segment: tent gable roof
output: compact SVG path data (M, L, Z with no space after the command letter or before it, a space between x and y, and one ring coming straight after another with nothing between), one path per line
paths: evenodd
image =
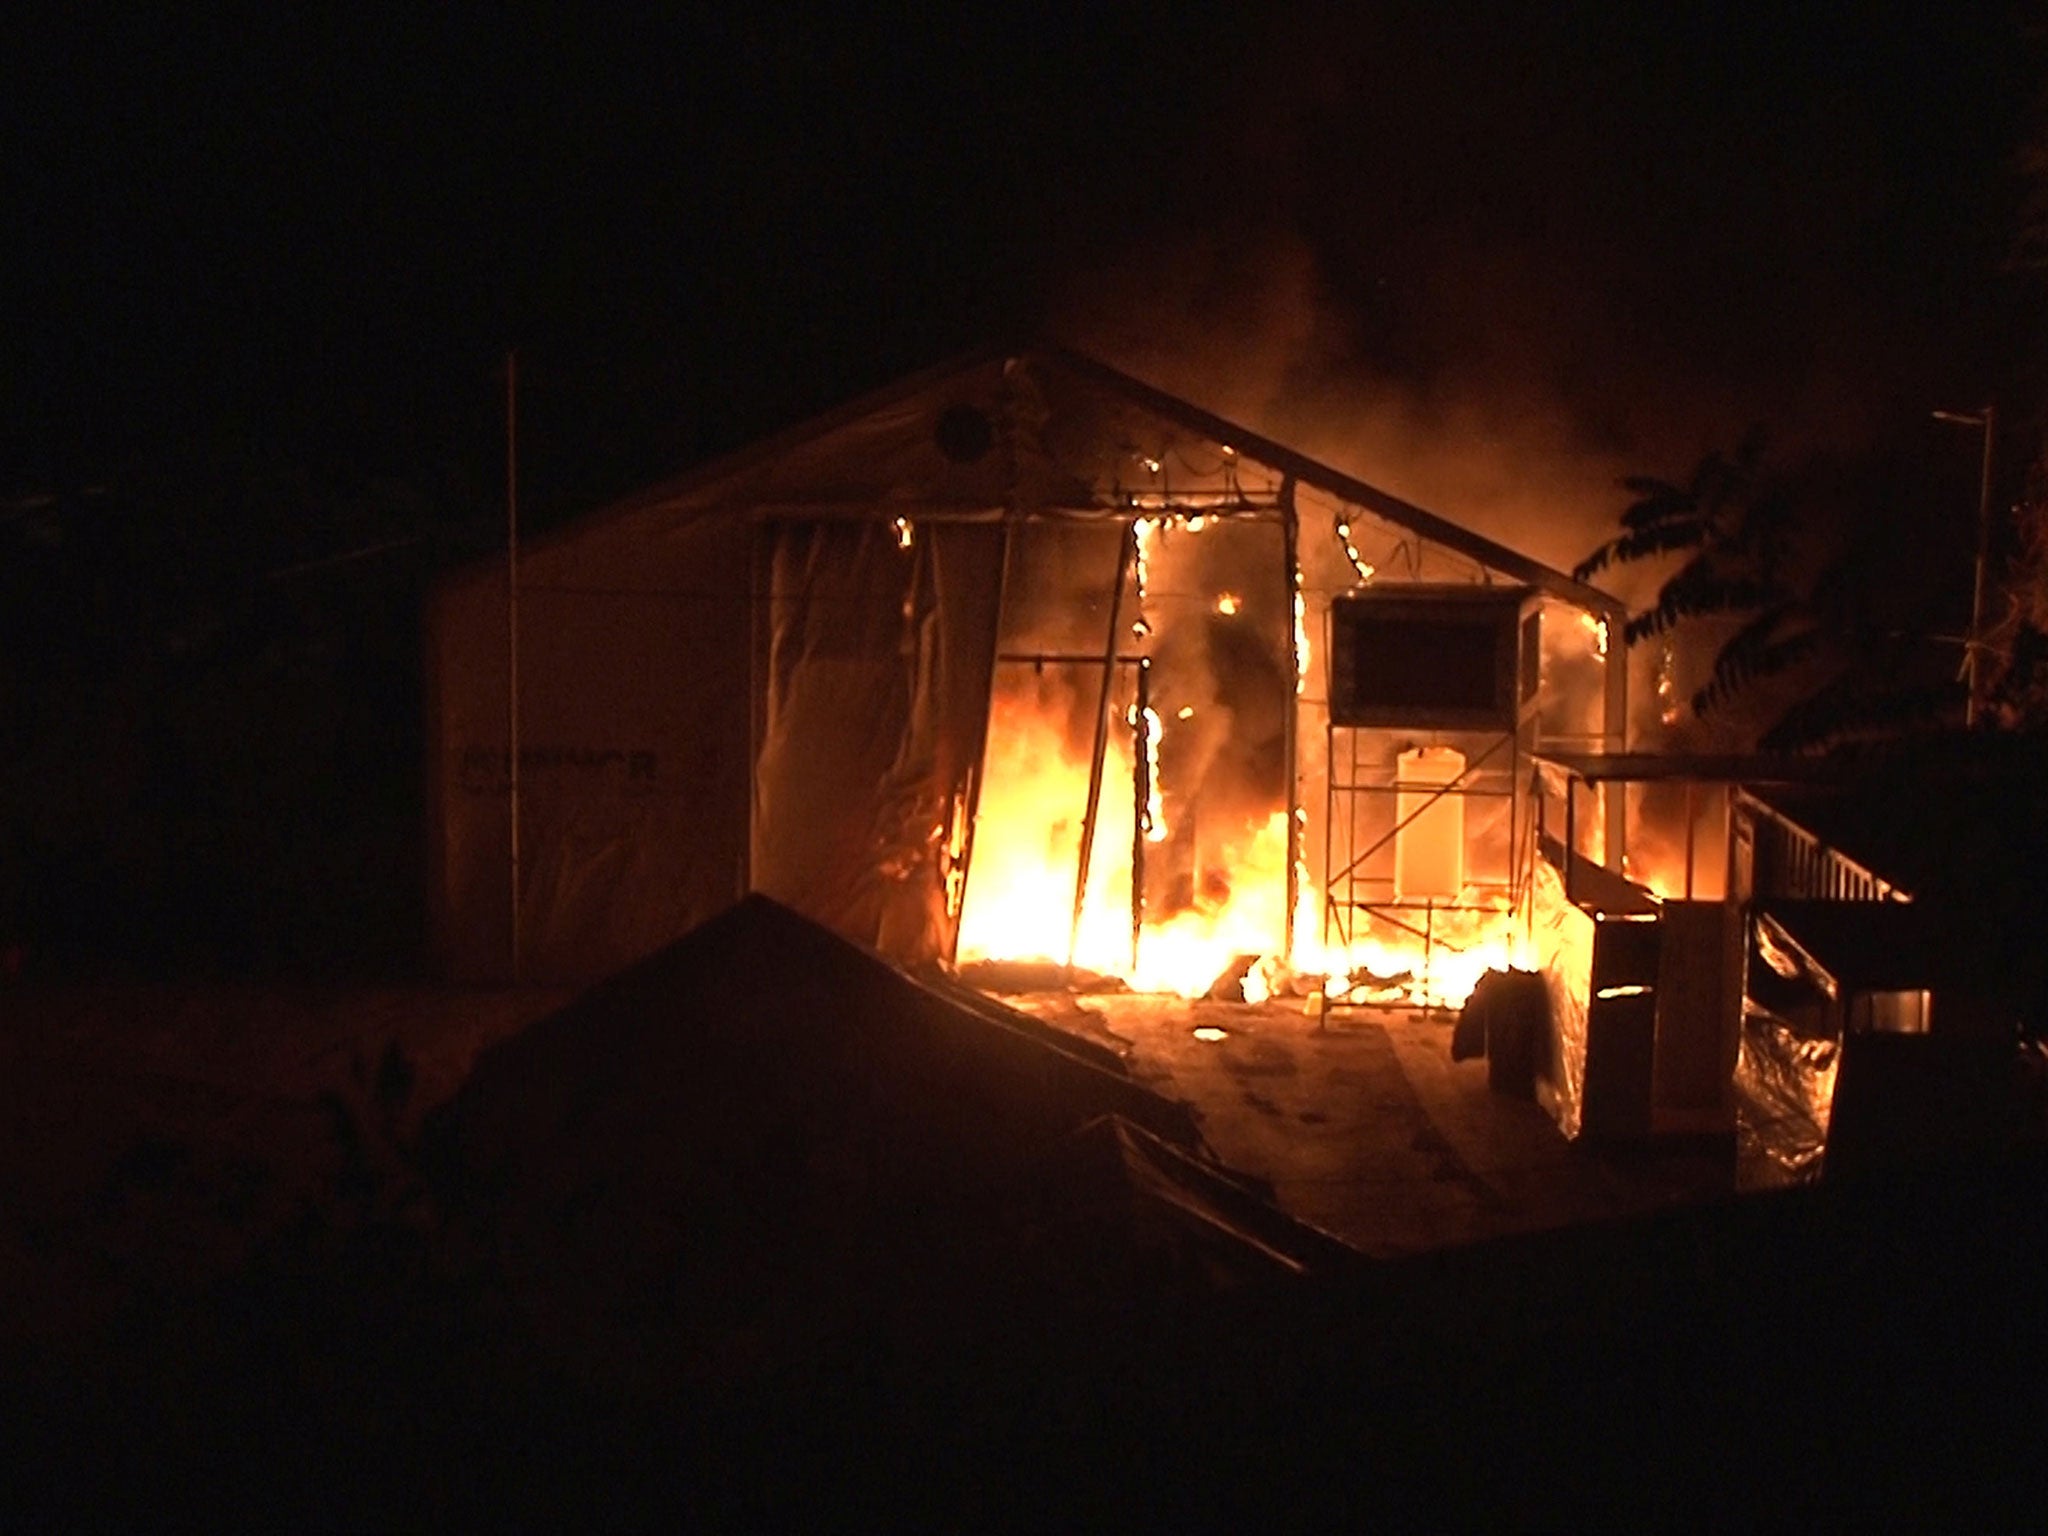
M528 545L534 557L592 538L658 546L664 531L710 515L1000 518L1006 515L1129 516L1136 512L1239 512L1275 509L1298 486L1308 486L1405 532L1448 548L1491 572L1596 613L1620 613L1615 599L1491 539L1078 352L1056 347L978 353L917 374L614 504Z

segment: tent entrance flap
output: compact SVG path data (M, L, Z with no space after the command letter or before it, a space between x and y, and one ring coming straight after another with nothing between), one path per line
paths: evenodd
M902 963L923 965L951 955L957 921L946 898L953 868L960 856L965 805L986 723L1002 552L1000 527L954 524L925 527L880 518L869 522L777 523L766 526L766 664L753 791L751 867L753 888Z
M1276 525L1140 517L1132 524L1021 523L1002 631L958 954L960 960L1039 962L1120 977L1142 989L1200 995L1240 955L1280 956L1285 948L1288 888L1287 736L1291 694L1289 586L1280 579L1283 533Z
M994 677L973 870L965 893L959 939L962 960L994 958L1055 961L1120 974L1133 963L1131 934L1142 913L1142 830L1143 742L1133 725L1144 658L1127 654L1116 657L1103 714L1113 727L1098 737L1093 720L1103 702L1101 657L1073 653L1004 651ZM1075 944L1074 911L1085 851L1087 858L1081 942ZM1101 755L1091 775L1090 749L1100 746ZM1089 817L1091 788L1098 788L1093 818Z

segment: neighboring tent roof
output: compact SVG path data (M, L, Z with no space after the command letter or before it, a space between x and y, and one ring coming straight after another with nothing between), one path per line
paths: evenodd
M1620 616L1625 609L1615 598L1445 518L1080 353L1057 346L975 354L919 373L614 503L528 546L536 553L618 523L707 513L720 508L819 515L885 514L891 501L916 502L922 514L995 519L1010 511L1090 512L1123 518L1145 504L1146 490L1112 485L1106 495L1100 475L1064 460L1059 446L1032 437L1058 415L1046 402L1087 392L1229 452L1227 469L1183 484L1183 494L1211 494L1241 487L1240 465L1262 466L1279 481L1302 484L1475 561L1491 571L1591 612ZM933 448L930 413L908 410L948 397L1000 407L987 462L951 461ZM842 472L850 461L860 466L841 494L818 496L821 465Z
M913 1333L986 1307L1124 1307L1142 1282L1199 1293L1345 1263L1351 1251L1266 1205L1258 1188L1206 1160L1190 1109L1133 1081L1102 1052L983 998L967 1005L764 897L754 896L484 1054L459 1094L430 1118L426 1136L436 1188L503 1260L520 1311L564 1356L625 1380L672 1379L733 1349L785 1361L845 1331L887 1326Z
M966 1005L763 895L753 895L486 1053L444 1116L450 1147L475 1171L584 1155L604 1118L661 1100L678 1121L675 1149L681 1152L712 1123L732 1120L735 1098L759 1089L768 1096L728 1127L751 1142L852 1132L854 1120L891 1121L884 1160L868 1171L881 1179L912 1172L918 1146L946 1153L919 1176L976 1179L990 1167L1021 1167L1065 1134L1106 1113L1118 1114L1180 1145L1200 1145L1189 1111L1137 1084L1093 1042L1072 1040L987 998Z

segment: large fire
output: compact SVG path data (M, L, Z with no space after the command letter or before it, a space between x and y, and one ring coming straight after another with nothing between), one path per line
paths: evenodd
M1168 723L1153 711L1109 735L1085 900L1075 927L1075 889L1090 776L1086 749L1074 748L1056 684L1043 677L1007 678L994 697L976 834L957 951L962 962L1033 959L1120 978L1137 991L1201 996L1235 965L1245 1000L1256 1002L1282 991L1342 1001L1458 1006L1485 971L1521 962L1517 925L1508 909L1436 912L1418 933L1388 925L1347 945L1323 942L1320 895L1300 866L1293 949L1286 951L1287 811L1203 829L1199 858L1175 911L1154 912L1149 902L1132 943L1133 834L1155 848L1171 835L1156 771L1149 773L1148 822L1141 830L1133 787L1138 750L1156 758L1168 728L1190 722L1194 711L1177 711Z
M1138 727L1110 733L1080 925L1074 928L1075 889L1089 781L1088 763L1070 744L1062 716L1045 708L1033 678L996 691L972 863L959 940L960 959L1047 960L1125 979L1136 990L1200 995L1235 956L1277 952L1284 929L1287 839L1284 810L1255 825L1207 830L1212 839L1183 909L1140 924L1134 961L1132 909L1135 739L1155 755L1165 730L1157 711L1147 711ZM1147 843L1158 846L1171 835L1157 773L1149 774Z
M1251 1001L1291 994L1313 1011L1319 1001L1460 1005L1486 970L1521 962L1518 925L1496 883L1435 890L1436 904L1352 912L1330 922L1310 867L1326 833L1307 807L1322 805L1324 704L1311 690L1311 633L1332 592L1373 580L1377 570L1340 514L1337 536L1345 561L1312 588L1279 527L1165 510L1136 518L1120 561L1126 584L1114 605L1101 602L1118 577L1081 561L1070 535L1052 535L1039 554L1065 553L1005 637L1008 661L997 669L956 955L961 962L1034 960L1115 977L1142 991L1201 996L1224 984ZM1045 598L1062 575L1111 618L1117 656L1088 659L1103 642L1045 622ZM1092 777L1098 781L1092 835L1085 838ZM1077 911L1076 888L1085 862L1086 889Z

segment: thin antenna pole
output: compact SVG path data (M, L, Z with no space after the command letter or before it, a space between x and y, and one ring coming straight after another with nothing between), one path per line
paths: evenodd
M521 929L520 741L517 430L517 350L506 351L506 495L508 530L507 590L508 608L508 765L510 917L511 978L516 985L523 980Z
M1967 679L1966 728L1975 726L1980 709L1982 653L1983 649L1982 624L1985 601L1990 538L1990 500L1996 425L1995 404L1987 404L1981 411L1964 413L1937 409L1931 413L1934 419L1945 423L1976 427L1982 432L1982 452L1978 509L1977 544L1974 565L1971 615L1966 639L1962 676Z
M1301 657L1296 605L1303 601L1303 581L1299 558L1299 526L1295 479L1285 474L1281 482L1282 526L1285 606L1283 612L1287 658L1283 750L1286 787L1285 902L1282 929L1282 961L1291 962L1295 952L1297 911L1301 892L1303 823L1300 814L1298 719L1302 705Z
M1982 413L1983 442L1978 513L1978 538L1974 571L1972 607L1967 654L1969 692L1966 707L1966 726L1975 727L1982 699L1981 672L1983 664L1983 614L1985 605L1990 536L1990 508L1995 430L1995 405L1987 404Z

